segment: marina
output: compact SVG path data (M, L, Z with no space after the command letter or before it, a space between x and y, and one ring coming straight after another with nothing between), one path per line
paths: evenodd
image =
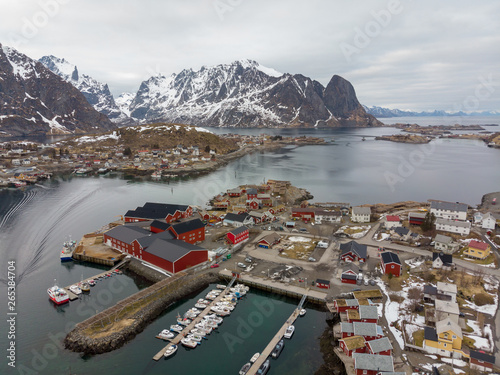
M156 354L153 358L156 362L163 357L165 353L171 351L171 347L179 344L184 337L193 329L194 329L197 324L201 322L204 316L210 312L212 307L224 297L230 290L236 280L236 277L232 277L234 278L230 281L225 290L224 290L210 303L208 305L197 317L192 320L190 324L185 327L175 338L171 339L171 342Z

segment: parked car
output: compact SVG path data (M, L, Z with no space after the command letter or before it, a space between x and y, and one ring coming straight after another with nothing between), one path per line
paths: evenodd
M245 262L251 263L253 260L251 257L246 257L245 260Z
M247 267L246 265L240 262L236 264L238 265L237 266L244 269Z
M309 256L308 261L313 262L317 261L316 260L315 258L311 257L310 258Z
M305 228L300 228L300 232L307 233L308 233L307 229Z
M212 268L216 268L220 266L218 265L220 264L216 263L210 266Z

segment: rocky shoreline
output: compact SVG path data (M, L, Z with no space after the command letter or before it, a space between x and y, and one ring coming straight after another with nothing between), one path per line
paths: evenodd
M155 300L141 308L137 313L125 319L132 323L107 334L104 332L97 332L94 334L89 334L88 330L96 323L100 322L104 318L109 318L117 308L122 310L131 304L133 300L132 296L126 299L131 301L125 305L120 305L123 301L91 318L80 323L68 334L64 340L64 345L66 349L76 352L81 352L87 354L100 354L112 351L119 348L134 338L137 334L141 332L167 308L173 303L191 294L204 288L210 284L219 280L218 275L211 273L206 273L199 276L185 276L181 278L176 288L166 295L159 295ZM144 293L143 290L135 294ZM155 284L147 289L154 288Z

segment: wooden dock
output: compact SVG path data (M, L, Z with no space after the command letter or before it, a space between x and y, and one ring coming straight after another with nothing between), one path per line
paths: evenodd
M285 333L288 326L293 325L293 324L299 315L300 311L302 307L300 306L295 309L291 315L275 335L266 347L260 354L259 358L252 364L252 366L247 373L250 374L255 374L259 368L266 360L270 355L275 347L278 343L283 337Z
M75 300L79 298L78 295L77 295L70 291L69 286L74 285L84 281L88 282L89 280L98 278L108 274L115 271L117 269L118 269L124 265L130 260L126 259L125 259L121 261L116 265L109 270L96 275L75 283L63 288L68 294L69 298L71 301Z
M227 294L234 283L237 277L234 277L225 289L211 302L207 306L197 317L193 319L191 323L182 330L178 335L171 339L169 344L168 344L156 354L153 358L156 361L163 357L164 353L170 346L175 345L179 345L181 339L187 335L191 330L195 328L195 325L201 321L205 315L211 312L210 308L218 302Z

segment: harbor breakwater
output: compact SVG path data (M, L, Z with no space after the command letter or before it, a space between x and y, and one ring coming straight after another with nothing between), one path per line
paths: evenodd
M74 329L68 333L64 340L64 345L66 349L87 354L99 354L109 352L119 348L132 339L139 333L143 331L147 325L160 315L168 306L190 294L204 288L220 278L214 273L207 273L199 275L190 275L183 272L165 279L119 302L115 305L76 325Z

